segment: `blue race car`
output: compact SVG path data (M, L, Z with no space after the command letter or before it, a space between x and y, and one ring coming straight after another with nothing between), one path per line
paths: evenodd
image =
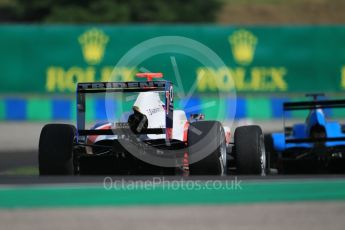
M286 102L283 104L284 118L284 133L273 133L265 136L266 151L269 152L271 168L277 168L279 173L324 173L328 172L337 173L341 173L345 171L345 130L343 125L336 121L330 121L326 119L326 109L345 108L345 100L318 100L324 94L307 94L306 96L314 97L312 101L298 102ZM285 117L286 113L295 110L310 110L304 123L293 124L291 128L287 126Z

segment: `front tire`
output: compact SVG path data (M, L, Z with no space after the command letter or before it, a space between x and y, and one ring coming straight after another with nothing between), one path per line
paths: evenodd
M238 174L264 174L266 169L266 157L263 134L261 128L253 125L254 126L244 126L236 128L234 138L235 146L235 150L236 166Z
M44 126L41 132L39 143L39 152L38 156L39 164L39 175L71 175L74 173L73 160L73 144L75 136L76 130L74 126L65 124L49 124Z

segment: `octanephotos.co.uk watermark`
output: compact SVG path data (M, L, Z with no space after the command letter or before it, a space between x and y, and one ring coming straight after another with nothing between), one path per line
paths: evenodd
M241 185L242 181L236 177L231 180L188 180L183 178L179 179L167 179L164 177L155 177L148 179L139 180L123 179L125 178L118 179L120 178L105 177L103 181L103 186L105 190L174 190L182 190L186 191L191 190L195 191L210 190L229 190L234 191L243 189Z

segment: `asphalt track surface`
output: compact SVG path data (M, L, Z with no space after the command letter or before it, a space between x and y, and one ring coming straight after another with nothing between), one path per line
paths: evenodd
M44 230L48 229L53 230L67 229L71 230L84 229L82 230L124 229L133 230L138 229L142 230L155 229L163 230L178 229L189 229L206 230L215 229L224 230L235 229L240 230L251 229L280 230L291 229L305 229L322 230L327 229L338 230L343 230L345 223L345 204L332 202L330 203L319 203L263 204L223 206L178 206L167 207L163 206L131 207L94 208L56 209L12 210L0 210L0 217L1 229L12 230Z

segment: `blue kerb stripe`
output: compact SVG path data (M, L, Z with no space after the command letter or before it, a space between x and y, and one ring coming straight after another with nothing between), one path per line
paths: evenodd
M100 121L101 120L110 120L115 121L116 119L116 115L117 104L115 100L110 99L106 99L102 98L103 99L96 99L95 102L94 107L95 105L95 119ZM108 111L108 115L107 113Z
M239 97L238 97L235 99L230 98L226 100L226 118L229 119L234 119L232 118L238 119L245 118L247 114L246 101L246 99ZM234 111L234 105L236 102L236 111Z
M69 99L53 99L52 102L52 115L54 120L70 120L71 118L71 100Z
M179 107L186 112L187 119L188 118L189 118L191 114L198 114L202 113L201 103L201 99L199 98L193 98L195 97L188 99L190 100L183 99L180 101L180 105L177 106Z
M272 114L272 118L282 118L284 114L283 111L283 103L290 101L286 98L272 98L271 101ZM285 112L285 118L290 118L292 116L290 111Z
M227 98L225 101L225 119L229 119L229 120L234 118L236 113L236 109L237 103L235 99L231 98Z
M27 116L26 117L27 100L23 99L12 98L8 98L6 99L5 100L5 108L6 112L5 115L5 119L10 120L26 120Z

